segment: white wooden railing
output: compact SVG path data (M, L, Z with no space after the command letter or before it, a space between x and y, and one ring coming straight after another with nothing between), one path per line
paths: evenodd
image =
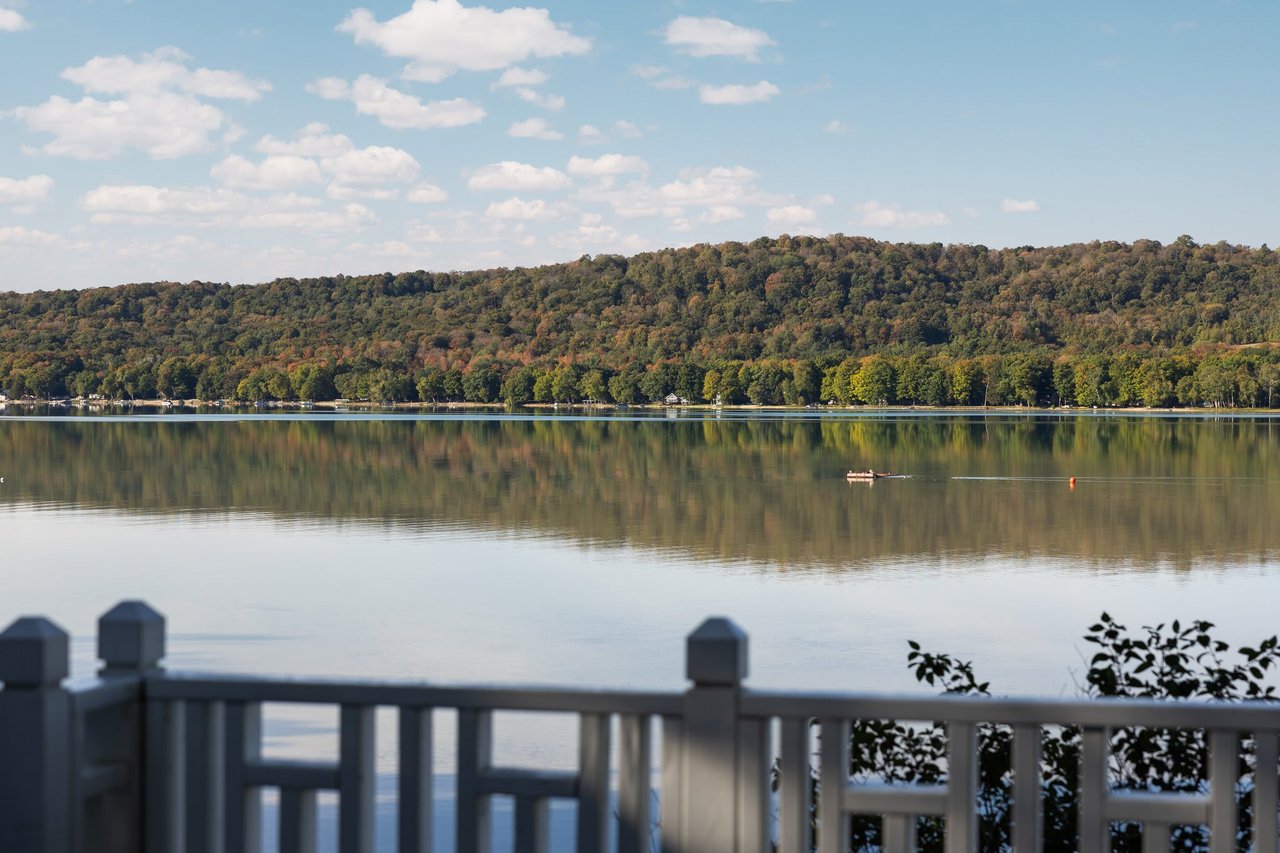
M0 635L0 846L2 853L178 853L256 853L260 848L263 789L277 789L280 853L315 850L318 791L337 792L340 853L374 851L375 711L393 707L398 715L396 851L422 853L432 850L433 712L449 708L457 713L456 850L489 851L490 807L496 795L513 797L516 852L549 850L549 802L577 801L576 850L646 853L656 844L668 853L808 853L816 816L821 853L845 853L851 814L881 815L885 851L914 851L918 816L942 816L948 853L978 849L977 727L984 722L1010 726L1014 732L1012 849L1041 850L1041 735L1047 726L1082 727L1079 849L1104 851L1114 821L1141 823L1144 851L1168 850L1171 826L1208 826L1212 853L1235 851L1241 739L1252 739L1252 843L1255 850L1277 851L1277 742L1280 708L1272 704L1127 701L1061 701L780 692L745 689L747 638L728 619L709 619L687 639L688 690L679 692L601 691L189 675L164 671L165 619L142 602L123 602L99 620L99 677L69 685L68 635L45 618L21 618ZM1114 791L1107 780L1109 730L1136 725L1206 730L1210 746L1209 784L1199 794ZM850 777L850 722L867 719L943 721L948 733L948 770L944 785L853 784ZM571 771L532 771L493 764L493 713L503 711L561 712L578 716L577 767ZM339 708L337 761L300 763L263 757L262 703L318 705ZM814 774L822 791L814 802Z

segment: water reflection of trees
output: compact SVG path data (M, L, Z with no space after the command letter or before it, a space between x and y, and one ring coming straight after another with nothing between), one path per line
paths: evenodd
M1280 550L1280 426L1270 422L1116 418L947 418L801 421L683 419L673 422L531 420L114 422L0 420L0 451L6 482L0 500L144 513L258 511L281 517L468 527L673 550L697 557L764 561L782 567L824 567L917 556L1062 556L1093 560L1189 566L1203 560L1268 557ZM912 480L850 485L842 481L846 467L870 465L911 472Z

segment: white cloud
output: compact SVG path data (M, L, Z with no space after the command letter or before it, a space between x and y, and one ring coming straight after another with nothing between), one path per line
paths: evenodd
M232 155L214 165L211 170L211 176L225 185L237 188L260 190L274 190L294 188L309 183L321 182L323 178L319 167L313 159L289 155L274 155L266 157L261 163L255 164L241 155Z
M200 99L210 98L255 101L271 86L236 72L187 67L186 55L170 47L144 55L139 62L124 56L96 57L84 65L64 70L61 76L90 92L123 95L119 100L102 100L87 95L76 102L56 95L38 106L16 108L12 113L32 131L52 134L54 139L38 149L44 153L87 160L109 159L135 147L158 159L171 159L209 149L213 133L236 129L218 108Z
M751 85L731 84L722 86L704 85L699 87L699 98L702 103L718 105L739 105L767 101L780 93L780 89L774 84L763 80Z
M546 95L528 87L520 87L514 90L520 99L550 111L557 112L563 109L567 100L563 96L555 95Z
M795 204L771 208L766 212L767 219L770 224L788 226L800 226L814 224L817 219L816 211L810 208Z
M860 224L865 227L888 228L909 228L944 225L949 224L950 218L943 212L933 212L905 211L895 205L883 205L876 201L871 201L858 205L856 209L863 215Z
M633 65L630 72L647 81L655 88L662 90L674 90L690 88L695 84L687 79L673 73L665 66L645 65Z
M524 87L541 85L547 81L548 75L543 71L518 67L513 67L506 70L491 86L491 90L503 87Z
M481 6L465 7L457 0L415 0L409 11L380 23L368 9L357 8L337 27L338 31L351 34L358 44L373 44L388 55L411 60L403 75L408 79L424 82L439 82L459 70L474 71L498 70L532 58L547 58L587 53L591 46L588 40L572 34L569 29L552 21L546 9L520 7L497 11Z
M188 55L173 47L166 47L144 55L139 62L126 56L94 57L82 66L67 68L61 74L62 78L78 85L89 93L112 94L151 94L169 91L181 92L192 96L253 102L259 100L262 94L272 88L269 83L249 78L239 72L204 68L191 69L187 65Z
M524 201L518 197L513 197L503 201L490 204L485 211L485 216L491 218L498 219L531 221L555 218L557 214L545 201L541 200Z
M365 205L348 204L336 209L323 209L320 200L290 194L261 199L250 197L232 190L203 187L166 188L149 185L103 185L85 194L79 205L90 214L94 222L103 224L213 226L251 229L282 228L321 232L346 232L376 223L377 217Z
M507 134L512 137L521 138L533 138L545 140L560 140L564 135L550 128L546 121L540 118L532 118L522 121L514 122L508 129Z
M385 146L372 146L348 152L336 157L322 159L321 165L325 172L331 176L336 184L351 187L364 187L377 186L389 183L410 183L416 180L420 171L420 166L414 157L402 149Z
M640 128L632 122L624 120L616 120L613 127L615 132L620 136L624 138L639 138L642 134Z
M279 140L269 135L263 137L256 145L257 150L268 155L310 157L336 157L354 149L354 144L349 137L341 134L330 134L328 126L322 123L309 123L297 133L292 141Z
M23 205L46 199L53 186L53 180L50 176L41 174L28 177L24 179L17 179L0 176L0 205Z
M1037 202L1033 200L1018 200L1011 198L1004 198L1001 203L1001 208L1003 212L1010 213L1029 213L1038 212L1039 208Z
M569 183L568 177L563 173L551 167L537 167L527 164L511 161L504 161L481 167L473 173L468 182L468 188L475 190L554 190L566 187Z
M348 100L354 103L358 113L374 116L385 126L398 129L411 128L418 129L458 127L480 122L487 114L480 105L463 98L423 103L419 98L387 86L385 81L368 75L361 75L352 84L340 78L321 78L308 85L307 90L328 100Z
M604 139L604 135L596 126L585 124L579 127L578 136L579 141L585 144L597 144L602 143Z
M62 239L57 235L20 226L0 226L0 245L11 245L21 247L28 247L38 245L47 246L61 243Z
M439 187L431 184L423 184L416 185L406 196L408 202L423 204L441 203L448 199L448 193Z
M31 24L19 13L16 10L0 8L0 32L14 32L29 29Z
M824 124L824 131L831 134L840 135L846 134L848 132L848 128L844 123L839 120L834 119Z
M725 56L751 61L758 61L757 53L761 48L775 44L773 40L763 31L740 26L719 18L679 16L668 24L665 36L665 43L680 51L695 57Z
M594 159L574 156L569 160L567 167L568 174L576 176L595 177L613 176L630 173L643 173L649 171L649 165L643 158L632 155L624 155L616 154L606 154Z
M688 205L712 207L778 203L778 199L759 190L755 183L759 175L746 167L717 167L709 169L689 169L682 172L679 180L663 185L659 190L660 198L669 205Z
M699 221L706 224L716 224L745 218L746 214L742 209L731 205L718 205L710 208L701 216Z

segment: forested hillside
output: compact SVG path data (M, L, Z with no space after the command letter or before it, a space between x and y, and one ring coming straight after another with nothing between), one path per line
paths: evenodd
M1280 385L1277 357L1270 347L1244 347L1280 340L1280 255L1267 248L1144 241L994 250L981 246L889 243L839 235L826 238L785 237L617 257L600 256L552 266L457 273L410 273L277 281L253 286L159 283L75 291L0 294L0 385L11 395L270 399L578 400L642 401L675 393L694 401L789 403L813 401L952 404L1177 404L1270 405Z

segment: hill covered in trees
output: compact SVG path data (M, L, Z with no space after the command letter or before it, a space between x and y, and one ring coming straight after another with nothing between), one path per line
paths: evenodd
M1180 404L1270 405L1280 387L1280 356L1264 344L1280 340L1280 255L1267 248L1145 241L994 250L978 245L898 244L837 235L825 238L787 237L659 251L630 257L602 256L549 266L454 273L428 272L279 280L259 285L153 283L75 291L0 294L0 385L12 395L269 399L477 400L650 400L673 393L691 400L773 403L814 401L951 404Z

